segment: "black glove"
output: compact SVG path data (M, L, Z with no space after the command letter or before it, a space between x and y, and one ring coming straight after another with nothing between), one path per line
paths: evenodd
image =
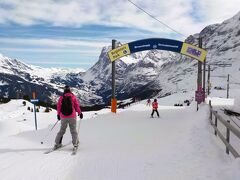
M57 119L60 120L61 120L60 117L60 115L57 115Z
M83 117L83 114L81 114L83 113L79 114L80 119L84 118Z

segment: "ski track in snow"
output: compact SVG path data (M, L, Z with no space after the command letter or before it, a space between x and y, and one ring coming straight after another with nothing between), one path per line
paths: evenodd
M202 106L197 113L194 106L186 107L180 107L160 106L159 111L161 118L150 118L151 109L143 104L137 104L127 109L121 110L116 114L104 113L94 117L91 113L85 115L93 118L81 121L80 134L80 144L78 152L75 156L71 156L72 148L72 144L49 154L42 154L54 145L54 139L59 128L59 124L49 135L42 146L40 143L43 137L48 133L51 126L45 124L46 127L37 131L33 131L33 125L31 130L18 132L18 129L12 134L0 139L0 177L4 180L28 180L32 179L39 180L76 180L80 179L87 180L162 180L229 180L227 179L235 180L239 177L234 168L240 167L239 161L233 161L233 157L225 155L224 148L213 134L213 131L208 122L208 111L207 106ZM15 113L5 113L6 117L0 120L0 125L4 123L8 119L16 123L16 117L22 117L23 109L19 104L19 109L15 109ZM71 138L68 128L62 143L68 143ZM39 114L39 121L43 121L47 116L44 114ZM25 127L26 124L17 124ZM28 120L25 122L31 124ZM4 114L1 110L0 114ZM55 115L55 111L51 114Z
M201 119L189 117L185 110L176 110L173 116L171 111L161 112L163 119L151 119L147 117L148 112L138 112L138 117L143 117L135 120L133 114L130 118L128 113L124 114L116 118L117 122L110 122L112 123L107 131L109 131L107 136L104 132L104 137L101 138L102 132L96 136L99 138L100 144L95 138L88 141L96 141L98 152L98 155L91 154L91 149L95 149L94 147L90 148L83 152L89 154L88 158L79 159L79 164L75 166L73 173L73 179L117 179L147 179L196 179L220 179L217 175L218 169L209 172L210 169L215 166L215 158L213 164L209 163L211 160L211 156L204 157L205 151L201 143L196 142L197 138L191 135L200 135L192 130L190 124L193 126L194 122ZM115 139L114 148L107 149L110 146L108 137L115 136L120 138ZM128 119L132 123L126 123L122 122L121 118ZM94 175L88 178L89 172L95 172ZM76 173L79 169L83 169L81 174ZM99 151L108 156L103 155L99 157ZM94 125L89 124L89 128L93 128ZM219 156L223 155L223 152L219 151ZM124 134L118 131L124 130ZM176 117L182 117L177 120ZM125 118L121 116L128 116ZM221 157L219 161L221 164ZM196 147L191 146L196 145Z

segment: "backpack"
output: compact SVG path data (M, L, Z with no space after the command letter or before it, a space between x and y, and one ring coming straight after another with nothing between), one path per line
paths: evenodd
M73 111L72 104L72 100L71 96L63 96L61 107L61 113L66 116L67 116L71 115Z

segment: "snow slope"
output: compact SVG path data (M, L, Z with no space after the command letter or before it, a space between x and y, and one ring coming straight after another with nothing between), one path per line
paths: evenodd
M62 149L47 155L42 153L53 145L54 139L60 124L50 132L52 126L56 121L56 112L46 113L41 112L37 114L39 126L39 130L34 132L34 116L24 108L21 101L12 101L7 104L0 105L0 177L4 180L29 180L33 179L38 180L66 180L70 179L75 180L83 179L88 180L154 180L160 179L169 180L238 180L240 176L239 168L240 164L239 160L225 154L225 148L221 142L213 134L213 130L208 121L208 109L207 105L201 105L198 113L194 102L191 106L175 107L172 105L177 101L181 102L182 100L192 98L193 93L182 94L174 95L159 99L159 110L161 118L150 118L151 108L145 105L146 102L141 102L126 109L118 110L117 114L109 113L110 109L106 109L96 112L90 112L84 113L84 118L81 122L80 127L80 148L76 156L71 156L72 145L68 145ZM69 128L63 140L64 144L70 142ZM215 102L216 106L220 101L223 105L224 99ZM43 146L39 143L43 141Z

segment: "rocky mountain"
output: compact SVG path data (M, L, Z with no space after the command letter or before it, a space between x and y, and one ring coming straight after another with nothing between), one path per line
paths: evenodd
M175 58L179 57L178 54L162 51L152 50L154 51L149 51L137 53L130 56L121 58L120 60L116 61L116 91L118 99L124 99L133 97L139 94L139 90L143 91L148 83L154 80L159 74L163 65L171 61ZM105 102L109 101L111 94L111 68L112 66L107 56L107 52L111 49L105 47L102 51L98 62L84 74L82 77L85 84L90 84L96 94L102 96ZM153 93L148 94L153 96ZM159 89L156 91L160 91Z
M185 41L191 44L197 45L199 36L203 37L203 46L208 52L206 60L207 66L209 63L211 70L211 82L213 88L217 86L222 86L226 87L227 83L227 79L226 78L229 73L232 78L232 84L232 88L240 88L240 86L236 82L240 74L240 63L239 59L240 53L240 12L233 17L227 20L220 24L216 24L208 26L199 33L188 37ZM180 90L183 91L189 90L193 90L197 88L196 80L197 78L197 61L183 56L180 61L173 61L164 65L159 75L150 85L154 87L161 86L163 91L158 94L161 96L168 92L173 93ZM220 80L219 78L225 78Z
M109 104L111 96L111 64L107 56L107 53L111 47L104 47L97 62L88 70L84 73L81 69L75 70L51 68L43 68L27 65L19 61L0 56L0 96L16 97L16 92L20 91L25 94L29 94L33 89L37 89L40 98L46 99L53 101L58 95L62 93L62 87L66 84L70 85L81 101L84 105L103 104L101 103ZM147 98L155 96L165 96L180 91L186 91L195 90L197 86L196 82L197 76L197 61L180 54L172 52L156 50L140 52L122 58L116 62L116 89L117 99L125 99L133 97ZM197 45L199 36L203 37L203 47L208 51L207 58L207 64L211 65L211 74L212 86L225 86L225 81L221 80L213 81L217 78L223 77L229 74L234 78L238 78L240 74L240 63L239 59L240 55L240 12L238 14L220 24L216 24L208 26L199 33L189 36L185 41L191 44ZM239 88L237 82L231 86Z
M116 91L118 99L124 99L137 96L143 98L148 98L154 96L165 96L180 91L186 92L184 91L196 90L197 86L197 60L192 59L180 54L166 51L152 50L153 51L139 52L127 57L122 58L116 62ZM238 14L220 24L209 25L199 33L189 36L185 41L190 44L197 45L199 36L203 37L203 48L208 51L207 60L206 59L207 64L211 65L212 80L214 80L218 76L222 77L230 74L234 77L239 77L239 71L240 67L239 63L240 49L240 12ZM83 75L83 81L86 83L91 84L97 94L103 97L105 102L111 95L111 64L107 57L107 52L111 49L109 48L104 48L97 63ZM212 82L212 86L218 86L221 81L217 80ZM226 80L224 80L225 85L226 85Z
M74 93L80 98L83 105L91 105L97 103L103 104L102 98L96 95L90 90L86 88L80 90L79 85L82 81L81 76L84 71L83 69L72 69L50 68L43 68L26 64L20 61L15 59L11 59L0 54L0 97L17 98L27 95L31 98L31 95L34 90L37 94L37 97L41 100L47 102L56 102L58 96L62 94L63 90L63 87L67 84L74 88L73 89Z

